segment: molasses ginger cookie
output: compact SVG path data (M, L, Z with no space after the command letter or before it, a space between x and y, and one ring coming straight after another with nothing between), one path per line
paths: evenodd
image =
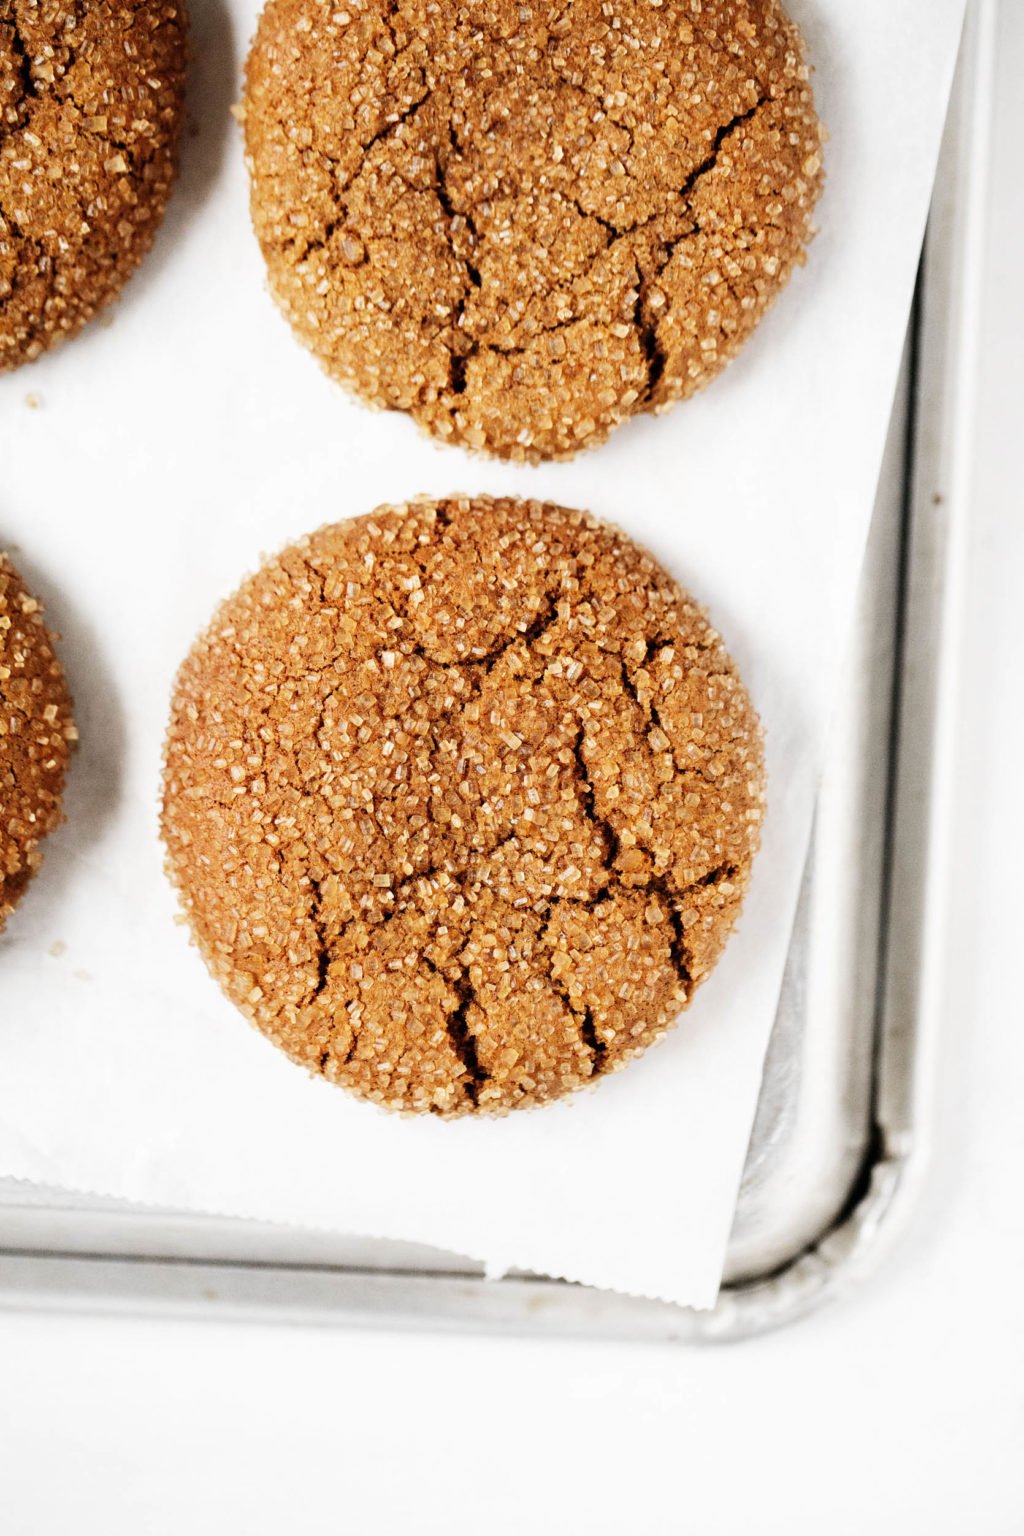
M64 781L71 747L76 738L68 689L40 604L28 591L5 555L0 552L0 932L4 928L31 877L41 862L40 842L61 823Z
M497 1113L554 1099L620 1066L666 1032L715 962L739 909L759 839L764 775L759 724L734 666L704 614L650 555L617 530L577 511L535 502L480 498L416 502L324 528L273 558L224 604L183 665L175 686L166 751L162 828L172 875L203 957L227 994L274 1043L312 1071L390 1109L439 1114Z
M275 297L298 335L333 377L374 405L406 411L435 436L513 459L568 458L638 412L662 410L704 385L739 349L804 254L822 181L821 140L800 36L777 0L558 0L474 0L460 7L427 0L267 0L248 61L244 115L253 219Z
M175 174L175 153L182 113L185 70L185 16L183 0L0 0L0 372L31 360L77 330L114 297L149 248L162 217Z

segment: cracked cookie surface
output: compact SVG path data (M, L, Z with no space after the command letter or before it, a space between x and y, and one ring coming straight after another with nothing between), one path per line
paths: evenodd
M1 932L41 860L40 842L61 823L63 788L70 750L76 737L68 688L38 601L29 592L7 557L0 551L0 928Z
M179 0L0 0L0 372L27 362L75 332L115 296L150 247L171 190L184 91L185 13Z
M332 376L375 405L404 410L439 438L515 459L567 458L637 412L663 409L702 386L735 354L803 255L821 182L821 139L799 35L776 0L581 0L544 4L481 0L457 7L420 0L372 0L341 6L322 0L267 0L247 66L245 121L253 219L275 296L299 336Z
M272 559L223 605L184 663L175 686L167 744L162 825L170 870L205 961L228 995L271 1040L312 1071L388 1108L441 1114L496 1113L556 1098L621 1065L666 1031L714 964L741 904L761 829L763 772L759 724L733 665L705 615L648 554L619 531L582 513L534 501L456 499L413 503L324 528Z

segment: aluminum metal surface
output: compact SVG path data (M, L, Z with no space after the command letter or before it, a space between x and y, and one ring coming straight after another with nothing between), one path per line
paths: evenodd
M258 1316L272 1319L477 1328L693 1340L734 1339L779 1324L841 1292L875 1256L919 1164L925 1136L938 938L935 918L945 885L942 827L950 683L955 670L957 592L976 266L973 256L983 198L994 0L980 0L971 15L942 159L918 304L913 369L905 368L883 472L858 625L817 810L815 836L743 1181L719 1304L706 1314L525 1275L485 1281L478 1266L434 1250L245 1222L132 1208L123 1203L0 1184L0 1304Z

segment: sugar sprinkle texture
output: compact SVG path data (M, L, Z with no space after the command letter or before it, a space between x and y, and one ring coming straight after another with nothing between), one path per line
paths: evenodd
M513 459L568 458L638 412L663 410L703 386L735 355L805 253L822 178L822 141L800 35L777 0L561 0L553 4L487 0L456 6L418 0L267 0L248 60L243 118L252 183L251 211L274 295L296 332L334 378L374 405L406 411L438 438Z
M0 933L42 860L40 842L61 823L63 790L70 752L77 738L67 684L38 600L31 595L6 555L0 552Z
M184 99L186 22L183 3L171 0L0 0L0 371L14 369L73 334L114 297L150 248L171 190Z
M415 502L323 528L270 560L223 605L184 663L175 685L166 750L162 825L170 870L201 953L224 991L274 1043L311 1071L389 1109L450 1116L507 1111L557 1098L621 1066L667 1031L715 963L740 907L761 833L764 767L759 723L733 664L705 615L648 553L619 531L580 512L529 500L455 498Z

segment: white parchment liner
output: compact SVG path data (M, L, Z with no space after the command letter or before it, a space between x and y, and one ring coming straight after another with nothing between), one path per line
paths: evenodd
M511 1265L706 1307L716 1292L806 849L817 769L853 605L961 22L963 0L800 0L791 7L807 38L819 108L831 135L812 255L736 364L703 395L666 417L635 422L571 465L516 469L433 446L402 417L367 412L327 382L272 308L249 223L241 143L228 111L256 13L255 0L194 0L194 136L185 142L183 179L157 247L113 314L59 353L0 381L0 532L61 628L82 738L63 829L0 946L0 1174L158 1203L416 1240ZM590 508L649 545L710 609L747 681L767 730L770 812L746 912L724 959L675 1033L627 1070L567 1103L493 1122L401 1121L306 1077L249 1028L220 995L175 918L155 826L162 741L171 676L197 629L260 556L316 525L415 494L456 490L532 494Z

